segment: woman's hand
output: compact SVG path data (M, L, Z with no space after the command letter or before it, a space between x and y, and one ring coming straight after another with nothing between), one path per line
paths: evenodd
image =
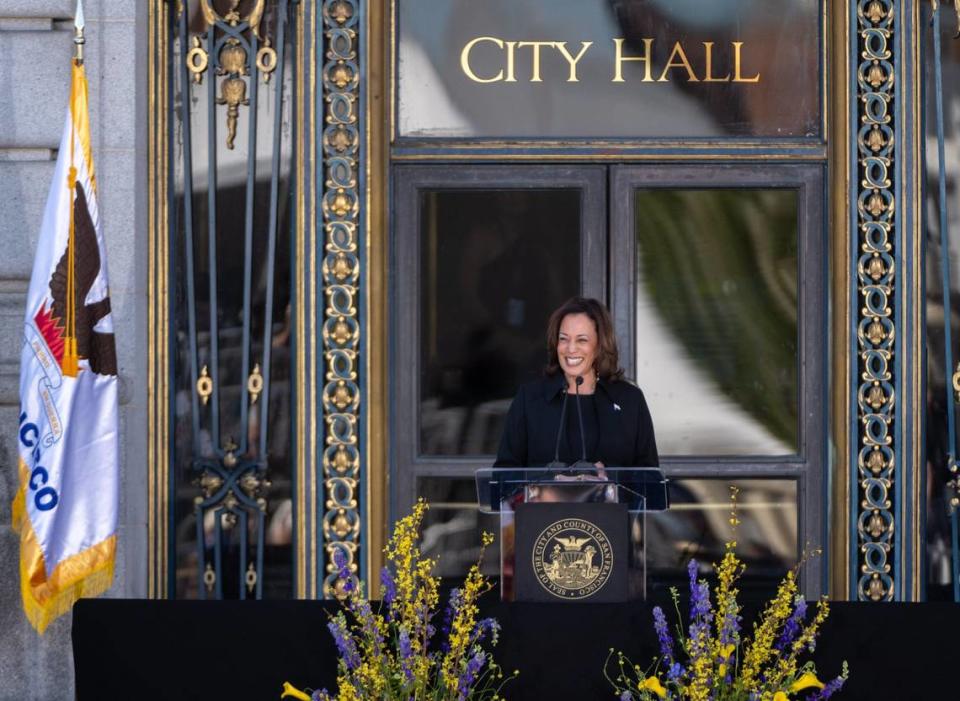
M605 482L609 481L603 462L599 461L593 464L597 469L597 473L594 475L583 473L572 475L557 473L554 478L557 481L583 481L596 482L600 481Z
M602 481L610 481L606 473L604 464L602 461L598 461L594 464L597 469L597 477Z

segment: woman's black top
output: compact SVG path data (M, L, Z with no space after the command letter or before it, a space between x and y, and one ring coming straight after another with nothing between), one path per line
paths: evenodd
M651 417L641 389L628 382L598 380L594 395L581 395L588 462L601 462L608 467L656 467L659 463ZM511 404L494 467L541 467L553 462L566 382L562 372L522 386ZM566 419L560 442L560 460L569 465L581 458L581 442L575 395L571 394L567 400Z

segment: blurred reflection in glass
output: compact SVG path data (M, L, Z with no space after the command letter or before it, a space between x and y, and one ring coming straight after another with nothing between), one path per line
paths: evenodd
M505 415L518 386L540 375L546 359L543 333L549 313L565 299L580 292L580 191L571 189L541 190L449 190L424 192L421 197L421 300L420 455L479 455L496 453Z
M924 44L926 53L924 78L929 89L925 91L926 171L925 231L926 363L926 556L925 588L927 600L952 600L951 543L949 504L950 498L948 456L951 451L947 430L947 391L955 368L946 368L942 265L943 252L939 218L939 191L936 124L932 35ZM953 39L955 25L944 12L941 23L943 97L950 277L949 288L953 362L960 360L957 343L960 338L960 201L957 197L960 159L960 47Z
M424 477L417 480L417 494L428 500L430 507L424 519L422 549L425 555L437 560L436 573L446 579L456 580L464 578L470 566L476 562L481 546L481 535L483 531L493 533L497 539L487 552L483 566L484 573L493 577L499 577L499 539L500 535L499 516L490 514L481 514L477 507L475 482L473 478L458 478Z
M669 482L671 507L665 512L647 514L648 586L652 597L660 597L669 586L685 587L687 562L692 558L696 559L705 574L711 572L710 566L722 558L726 542L731 539L729 486L739 487L738 501L739 525L736 539L738 554L747 567L740 585L746 600L762 600L775 590L780 580L798 561L798 518L796 481L790 480L759 479L739 480L700 479L680 479Z
M724 136L798 138L818 136L821 131L820 77L821 3L815 0L581 0L572 3L553 0L403 0L397 3L398 37L398 130L403 137L713 137ZM470 42L485 36L499 41L482 40L471 48L465 61L476 81L464 69L464 51ZM622 39L620 58L643 57L643 61L622 60L618 78L616 39ZM553 42L564 42L565 55ZM529 42L545 42L536 49Z
M637 381L644 389L657 429L660 455L790 455L798 451L798 280L798 208L796 191L733 189L697 190L650 189L636 191L637 282L636 287Z

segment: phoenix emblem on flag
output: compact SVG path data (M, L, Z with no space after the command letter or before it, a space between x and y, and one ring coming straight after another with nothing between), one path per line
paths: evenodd
M66 250L61 257L50 279L49 286L53 304L43 304L34 317L37 328L57 362L65 372L64 359L69 326L68 320L71 303L75 312L75 333L77 358L88 360L91 371L100 375L117 376L117 364L114 335L96 330L97 323L111 311L109 294L89 304L85 301L101 269L101 263L95 228L88 209L83 187L79 182L75 185L74 214L74 227L75 243L73 281L73 299L70 299L70 251Z

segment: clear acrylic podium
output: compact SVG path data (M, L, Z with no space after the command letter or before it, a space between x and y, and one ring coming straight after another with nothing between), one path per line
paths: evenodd
M482 513L499 515L501 599L505 601L523 600L546 601L573 599L603 601L594 595L597 582L612 574L605 571L603 532L599 542L588 532L565 529L565 525L592 524L594 520L578 520L586 511L598 516L618 534L610 539L617 555L612 577L618 581L608 587L607 595L618 585L622 593L615 599L641 600L646 598L646 513L669 509L667 481L659 468L605 468L601 471L550 467L544 468L481 468L476 474L478 505ZM542 516L547 517L548 525L533 522ZM531 579L537 580L541 586L528 584ZM518 560L518 547L523 553Z

